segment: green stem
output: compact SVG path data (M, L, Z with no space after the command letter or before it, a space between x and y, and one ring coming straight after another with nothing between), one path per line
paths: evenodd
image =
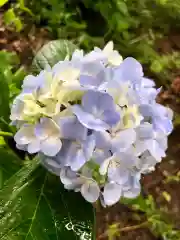
M13 135L13 133L9 132L0 131L0 136L7 136L12 137Z
M94 223L93 227L92 240L96 240L96 209L93 205L93 213Z
M147 227L149 223L150 222L146 221L142 223L137 225L124 227L123 228L119 228L118 227L117 232L121 233L122 232L127 232L132 231L143 228ZM108 236L108 230L107 230L98 237L98 240Z

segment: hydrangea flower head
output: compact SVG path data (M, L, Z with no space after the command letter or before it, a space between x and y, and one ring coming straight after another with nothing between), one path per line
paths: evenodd
M120 54L113 47L113 43L109 42L103 50L96 47L90 53L86 54L81 50L76 50L72 55L71 59L66 58L47 70L42 71L39 75L35 76L30 75L25 78L22 87L22 91L14 100L11 111L11 119L13 124L17 126L18 130L14 138L19 149L27 151L31 154L38 153L42 164L51 172L59 176L66 189L80 192L85 199L92 203L100 199L103 206L109 206L118 202L121 197L133 198L139 195L141 190L140 181L142 175L154 170L156 164L166 156L167 144L167 138L173 129L172 120L173 115L170 109L156 103L156 97L160 90L155 88L155 83L144 76L141 64L133 58L129 57L123 60Z

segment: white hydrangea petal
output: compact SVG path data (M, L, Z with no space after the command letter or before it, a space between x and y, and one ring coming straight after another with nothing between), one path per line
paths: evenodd
M25 125L21 127L15 135L14 138L17 144L22 145L28 144L32 142L32 141L36 139L33 133L34 133L34 126L29 125Z
M60 171L60 178L62 183L66 185L69 185L73 183L73 180L74 182L77 178L77 174L74 172L68 167L69 168L62 168Z
M39 140L35 140L29 144L28 145L27 149L30 154L36 153L40 151L41 147L40 145L40 141Z
M72 82L76 80L77 80L77 77L78 79L80 73L80 69L69 66L69 67L66 68L62 71L56 74L56 78L63 81L68 82Z
M113 51L114 45L113 41L109 41L106 45L103 50L104 53L108 55L109 54Z
M97 183L92 181L88 181L82 185L81 189L81 193L84 198L89 202L92 202L90 203L96 202L99 197L100 191L99 187Z
M111 161L112 159L113 158L109 158L105 160L104 160L102 164L100 165L99 172L101 175L106 175L107 172Z
M110 206L118 202L120 199L122 193L122 189L120 185L116 184L117 183L109 182L111 183L107 183L104 188L103 197L104 195L104 201L106 205Z
M45 155L50 156L55 156L60 150L62 146L62 143L60 139L58 138L50 137L45 140L41 142L41 150Z

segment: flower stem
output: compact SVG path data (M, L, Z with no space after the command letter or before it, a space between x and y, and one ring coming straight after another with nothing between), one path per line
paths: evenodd
M7 136L12 137L13 135L13 133L9 132L0 131L0 136Z
M135 230L143 228L147 226L148 226L149 222L147 221L146 221L142 223L137 225L124 227L122 228L117 229L117 232L121 233L122 232L126 232ZM108 236L108 230L106 231L99 236L98 239L98 240Z

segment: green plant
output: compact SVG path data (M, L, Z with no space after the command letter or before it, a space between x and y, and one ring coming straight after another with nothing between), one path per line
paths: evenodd
M180 231L176 229L174 225L169 220L168 215L163 212L157 208L154 199L151 195L148 195L147 199L141 196L137 198L132 200L128 200L126 199L122 200L122 203L126 204L133 209L136 210L143 212L145 214L147 221L144 222L142 227L142 223L140 224L140 228L143 227L147 227L151 230L153 234L157 236L161 236L163 240L176 240L180 238Z
M82 199L81 195L71 192L65 191L63 186L59 183L59 179L51 174L47 173L41 165L38 158L33 158L27 155L17 151L15 145L9 144L13 142L13 128L10 124L9 116L9 107L11 103L11 98L18 94L25 72L22 67L17 69L18 63L18 59L15 54L1 51L0 56L1 63L0 70L0 87L1 91L0 100L0 154L1 158L0 165L0 238L4 240L13 239L36 239L40 240L49 239L75 239L79 238L88 240L92 239L92 229L94 226L94 216L93 207ZM64 41L55 41L54 46L52 42L48 45L57 49L52 57L51 51L47 51L45 56L39 52L34 62L38 72L39 67L45 67L47 63L57 61L64 58L64 56L71 53L73 45Z
M4 18L3 18L6 25L9 26L14 27L17 32L20 32L23 28L23 23L21 15L25 12L26 13L32 16L33 16L33 14L31 10L25 6L24 0L17 0L17 3L12 4L7 2L9 1L7 0L8 1L3 1L0 3L0 7L4 6L3 5L8 3L9 4L9 8L4 14Z

